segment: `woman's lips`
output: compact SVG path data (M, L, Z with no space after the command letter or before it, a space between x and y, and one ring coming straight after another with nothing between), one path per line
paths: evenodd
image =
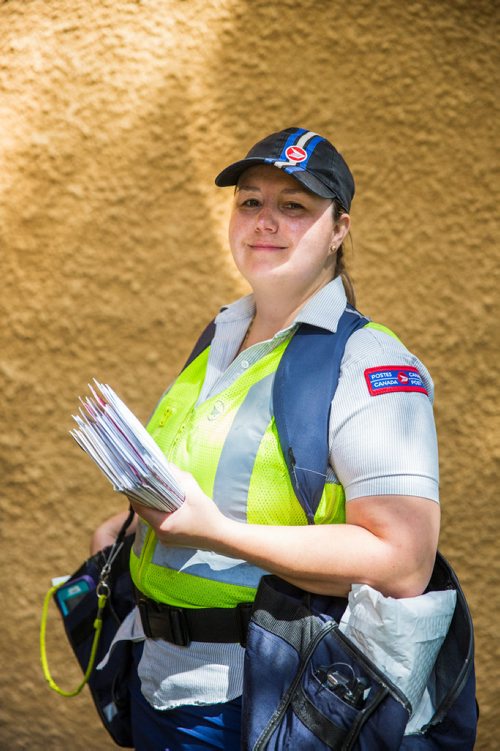
M254 250L271 251L277 251L285 249L285 246L278 245L267 243L248 243L249 247Z

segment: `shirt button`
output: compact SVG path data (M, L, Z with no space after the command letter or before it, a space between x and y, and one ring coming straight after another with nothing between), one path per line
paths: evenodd
M241 364L241 368L245 370L249 367L249 363L248 360L242 360L240 364Z

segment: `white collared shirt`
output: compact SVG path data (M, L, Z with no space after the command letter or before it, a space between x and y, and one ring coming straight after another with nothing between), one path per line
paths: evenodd
M342 362L338 387L332 403L329 436L330 465L326 482L341 482L347 499L386 494L419 496L438 501L438 466L437 443L432 409L433 385L429 374L420 361L405 348L400 341L377 329L363 328L354 333L348 341ZM157 709L169 709L187 704L198 705L222 703L233 699L242 694L244 649L237 644L210 644L194 642L186 649L160 640L145 639L144 651L139 667L143 695ZM291 329L303 322L335 330L347 302L341 279L337 278L323 288L307 302L292 324L269 340L260 342L237 354L255 310L253 295L247 296L222 309L216 318L216 331L211 346L205 379L198 403L225 390L250 366L278 345ZM384 367L416 367L428 393L394 391L383 395L371 395L364 371ZM122 624L116 639L143 639L144 635L136 609Z

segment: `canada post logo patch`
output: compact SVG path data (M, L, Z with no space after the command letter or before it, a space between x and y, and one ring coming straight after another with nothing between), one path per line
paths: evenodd
M366 369L364 373L369 392L373 396L381 394L399 392L420 392L427 395L427 390L417 369L413 367L405 366L396 366L392 365Z
M285 154L288 160L293 163L299 163L305 161L307 158L307 152L300 146L296 146L292 145L286 149Z

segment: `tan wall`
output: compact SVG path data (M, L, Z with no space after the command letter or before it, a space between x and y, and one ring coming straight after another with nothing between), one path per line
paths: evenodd
M497 749L499 717L498 506L494 485L495 462L499 457L498 428L494 426L494 296L497 290L493 218L499 204L493 174L498 59L496 3L482 0L352 2L239 0L72 0L11 0L0 3L0 199L2 306L1 376L2 382L2 572L0 748L73 751L109 748L87 695L66 701L46 687L39 667L37 630L43 595L52 576L70 572L86 555L90 531L109 513L126 506L67 435L77 398L93 376L111 384L143 420L179 367L200 327L220 306L246 289L231 267L223 228L230 196L211 185L216 171L272 129L300 124L328 135L344 152L356 176L358 190L353 209L355 251L351 261L361 310L395 329L429 366L436 383L436 412L440 437L443 517L442 547L461 575L476 621L479 695L482 711L479 749ZM67 687L79 677L64 647L58 615L52 614L50 647L55 674Z

